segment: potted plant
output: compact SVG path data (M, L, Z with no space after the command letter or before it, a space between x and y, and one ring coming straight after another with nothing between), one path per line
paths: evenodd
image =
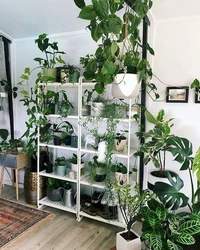
M137 183L134 187L135 192L133 196L131 193L131 189L132 189L130 184L128 184L123 187L116 185L115 186L115 190L118 198L119 208L122 215L125 223L126 225L126 230L122 232L117 233L116 244L116 246L117 250L141 250L141 243L140 236L133 231L132 230L133 225L136 221L140 221L142 217L141 216L142 209L146 204L147 201L151 198L152 194L149 194L148 190L144 190L140 193L139 189L139 185Z
M147 202L147 204L142 210L143 223L142 224L142 234L141 239L146 242L146 245L151 246L155 250L160 250L167 249L165 250L179 249L183 249L182 246L185 245L190 245L194 244L195 240L193 236L194 235L200 232L200 220L190 219L187 213L173 213L168 210L164 205L164 204L160 202L153 198ZM189 249L193 249L191 245Z
M47 196L49 200L54 201L61 201L63 196L63 187L65 183L65 181L61 180L48 177L47 180Z
M97 117L101 117L103 113L104 107L106 101L103 95L98 94L96 97L92 98L91 114L91 116Z
M58 157L55 159L54 166L56 175L61 176L65 176L66 174L66 167L67 161L65 157L63 155L62 157Z
M119 73L124 75L119 75L120 80L116 84L122 83L120 87L121 94L126 97L130 97L130 94L134 91L138 84L142 79L146 79L146 85L148 85L148 77L152 77L152 71L148 61L142 58L141 53L143 49L147 49L151 54L155 54L153 50L148 44L142 44L140 36L139 27L152 5L152 0L142 1L135 1L133 2L125 0L117 0L111 1L107 0L103 1L99 0L93 3L85 4L84 0L82 0L78 3L75 2L80 9L79 18L90 21L89 28L93 41L98 42L101 38L102 41L93 55L87 55L85 60L83 60L84 71L83 74L86 79L91 80L95 79L96 81L95 90L99 93L103 93L106 84L111 84L116 81L116 77ZM125 78L129 77L129 73L138 75L135 76L136 83L131 82L129 85ZM123 90L123 85L127 87L127 89ZM120 13L124 10L124 14ZM117 97L121 96L119 93ZM138 93L138 87L136 92Z
M65 145L70 145L71 143L71 136L74 130L73 131L73 126L67 121L63 121L58 124L53 124L54 143L56 145L61 145L63 139Z
M69 67L69 81L70 83L74 83L78 82L78 80L80 76L80 70L77 66L73 65L69 65L68 69Z
M124 164L120 162L117 162L113 164L111 168L111 170L115 173L115 177L117 184L117 185L122 186L126 185L127 183L127 168Z
M43 91L43 100L42 104L43 104L42 112L44 115L55 114L56 112L56 106L58 105L59 97L59 93L52 90L47 90L47 91L45 94Z
M103 112L102 116L106 118L117 118L115 119L119 118L119 119L124 117L126 109L126 105L125 104L121 102L122 103L112 101L111 103L111 101L107 101L104 106Z
M127 149L127 140L126 133L128 133L128 130L121 130L121 132L119 132L116 134L115 141L115 148L118 152L122 151L126 151Z
M165 120L165 112L162 108L154 117L149 111L146 110L145 114L147 121L154 125L154 127L148 131L143 133L139 132L137 134L138 138L143 138L148 141L141 145L138 151L133 156L140 156L144 153L144 164L146 165L152 163L155 168L149 171L148 180L148 188L152 190L153 186L152 185L161 177L160 181L164 182L164 181L168 182L165 172L166 172L166 168L167 156L171 154L174 156L174 152L178 152L174 160L178 162L180 157L186 159L186 161L182 162L180 169L184 169L189 163L188 158L191 153L191 144L184 138L179 137L171 133L171 127L173 126L172 122L173 118ZM170 171L173 177L175 175L174 171Z
M58 114L62 116L62 117L66 117L70 114L72 109L74 109L74 107L70 101L69 100L67 96L67 95L64 90L62 90L59 92L63 95L62 96L58 110Z
M84 93L82 97L82 116L89 116L91 113L91 107L90 103L92 99L92 95L94 91L93 88L91 91L87 89L86 90L85 88Z
M106 164L103 162L99 162L98 160L98 156L94 156L93 159L93 161L89 161L88 163L89 171L90 169L89 176L89 180L92 185L95 182L101 182L105 180L106 176Z
M65 54L65 52L61 51L59 51L58 44L59 43L55 42L50 43L46 33L45 35L45 33L39 35L35 42L38 46L41 52L45 54L45 58L36 57L34 60L38 62L40 66L42 64L43 74L42 80L45 82L56 82L57 72L57 68L56 70L55 65L58 61L58 63L66 64L65 63L61 57L61 54Z
M71 168L73 172L74 170L77 174L78 170L78 158L77 154L73 153L72 157L68 159L68 162L72 163L71 164ZM81 156L79 170L80 168L80 175L84 175L84 165L83 156L86 154L82 154Z

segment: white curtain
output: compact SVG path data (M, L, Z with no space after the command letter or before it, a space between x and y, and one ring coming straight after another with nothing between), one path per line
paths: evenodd
M1 82L0 85L0 128L4 128L8 129L10 135L10 122L9 111L9 107L7 93L5 93L5 87ZM2 37L0 37L0 82L3 80L7 81L6 70L5 60L4 43ZM6 98L5 96L6 94Z

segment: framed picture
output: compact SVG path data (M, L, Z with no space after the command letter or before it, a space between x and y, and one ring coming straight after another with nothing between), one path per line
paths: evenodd
M200 103L200 88L195 88L195 103Z
M188 99L189 87L167 87L166 96L166 102L181 103L187 103L188 101Z

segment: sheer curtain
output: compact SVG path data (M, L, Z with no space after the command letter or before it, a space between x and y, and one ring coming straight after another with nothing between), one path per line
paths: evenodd
M5 62L5 58L4 43L2 37L0 37L0 128L6 128L9 132L10 135L10 123L9 108L8 95L5 90L5 83L7 82L6 67Z

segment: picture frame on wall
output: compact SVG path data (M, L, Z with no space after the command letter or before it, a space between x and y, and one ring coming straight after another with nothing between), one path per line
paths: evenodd
M200 88L195 88L195 103L200 103Z
M185 86L187 87L183 86L185 87L167 87L166 94L166 102L175 103L188 103L189 87Z

